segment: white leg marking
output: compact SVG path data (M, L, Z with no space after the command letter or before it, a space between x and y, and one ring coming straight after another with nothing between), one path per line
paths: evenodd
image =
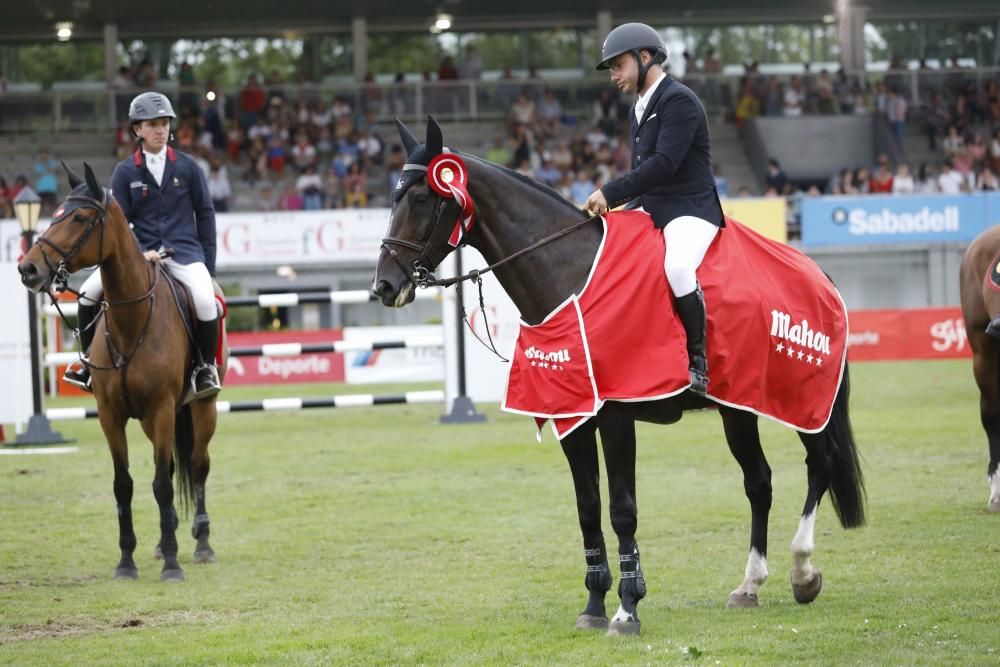
M801 585L808 583L815 575L815 569L809 560L814 552L814 531L817 509L815 507L810 513L802 517L796 534L791 543L791 548L794 561L791 579L794 584Z
M989 503L988 507L991 512L1000 512L1000 470L999 470L989 477L990 495Z
M630 613L626 612L620 604L617 612L612 619L612 622L627 622L635 620L634 616Z
M762 556L755 548L751 548L746 567L744 580L738 588L732 591L732 595L756 595L759 589L764 583L768 577L768 573L766 557Z

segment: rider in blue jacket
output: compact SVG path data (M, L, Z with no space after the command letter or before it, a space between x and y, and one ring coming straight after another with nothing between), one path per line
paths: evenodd
M117 165L112 176L112 193L129 221L149 262L163 263L172 276L187 286L191 293L197 317L195 336L200 358L192 376L192 387L196 400L219 393L221 385L214 361L219 334L219 324L213 279L215 273L216 243L215 213L204 175L193 159L167 145L172 121L176 116L168 99L160 93L149 92L138 95L132 102L129 111L130 131L140 144L134 154ZM81 346L86 356L93 338L93 318L97 315L103 291L100 271L95 271L82 285L78 312ZM71 365L63 375L67 381L90 390L90 371L84 355L83 363ZM173 250L173 257L161 258L160 250Z

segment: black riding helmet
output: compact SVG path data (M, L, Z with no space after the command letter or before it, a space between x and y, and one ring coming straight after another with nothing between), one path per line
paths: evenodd
M651 52L653 57L652 64L663 64L667 59L667 53L659 34L656 30L647 24L634 22L620 25L609 33L602 46L601 61L597 64L596 69L601 70L610 69L612 60L623 53L632 53L637 60L638 68L638 88L642 90L648 66L643 66L640 55L640 51L647 50Z
M129 125L129 130L133 137L137 137L132 127L137 123L158 118L169 118L174 121L177 117L169 100L165 95L157 92L145 92L135 97L130 104L128 115Z

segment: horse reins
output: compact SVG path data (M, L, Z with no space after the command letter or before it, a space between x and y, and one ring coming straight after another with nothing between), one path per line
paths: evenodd
M482 269L477 269L456 277L441 279L435 278L433 272L424 266L428 249L435 230L442 217L449 200L437 194L441 202L437 210L434 220L423 244L388 236L382 239L381 248L387 251L409 281L416 288L449 287L455 284L464 321L475 338L505 363L510 362L497 351L491 336L484 301L482 276L545 245L570 234L601 218L600 214L593 216L543 238L528 246ZM480 308L483 313L484 324L489 342L488 346L476 332L469 321L464 305L460 284L466 281L471 281L478 286ZM408 270L400 258L397 252L391 245L396 245L413 250L419 254L413 262L412 271ZM459 249L467 244L468 232L460 210L457 224L461 226L462 234L458 245ZM419 169L423 165L406 165L410 169Z

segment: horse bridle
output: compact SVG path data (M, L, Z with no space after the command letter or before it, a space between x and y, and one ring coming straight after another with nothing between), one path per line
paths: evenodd
M99 214L88 222L84 231L68 251L64 250L43 235L38 238L36 242L49 247L61 257L60 261L54 266L47 254L43 249L41 253L49 272L53 275L52 283L58 292L67 291L70 272L67 265L77 254L88 241L95 228L100 227L99 257L103 258L104 225L109 203L109 190L103 189L104 197L102 201L86 195L71 195L66 198L65 202L81 202L85 208L94 208Z
M388 251L389 255L397 264L412 285L418 288L425 288L438 284L432 270L425 266L428 250L435 231L444 214L449 202L453 201L439 195L435 195L439 201L429 232L422 244L390 236L384 237L380 247ZM407 268L392 245L395 245L416 251L419 255L412 261L412 270ZM458 224L462 226L462 240L460 245L465 245L467 231L460 209L458 215ZM414 170L426 171L427 168L421 165L408 164L404 166L403 171Z

